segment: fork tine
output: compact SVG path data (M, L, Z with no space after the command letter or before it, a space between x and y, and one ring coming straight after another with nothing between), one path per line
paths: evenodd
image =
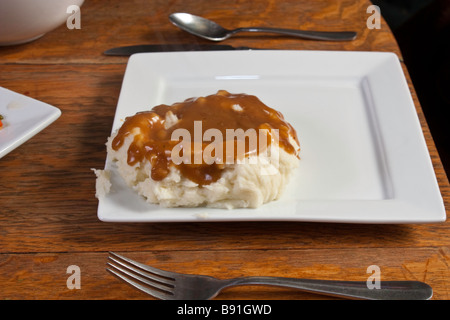
M140 275L146 278L148 278L155 281L159 283L165 284L173 288L174 284L174 278L170 279L166 277L162 277L157 275L153 273L150 273L147 271L137 267L135 267L135 264L129 264L125 262L123 262L112 257L108 257L108 259L115 263L117 265L119 265Z
M125 282L130 285L144 292L145 293L162 300L168 300L173 299L173 295L156 290L152 290L150 287L146 286L143 285L138 282L131 279L110 268L106 268L106 270Z
M162 284L154 280L143 273L137 270L129 268L125 268L109 263L107 263L107 265L115 269L128 276L148 285L160 290L170 293L172 293L173 289L174 286L168 286L164 284Z
M163 270L152 267L135 261L120 255L113 252L109 252L109 254L114 256L130 264L154 274L157 275L172 279L176 273Z

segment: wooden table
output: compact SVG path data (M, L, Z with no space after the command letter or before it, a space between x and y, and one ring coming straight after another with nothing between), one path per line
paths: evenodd
M371 264L381 267L382 280L422 280L434 288L434 299L450 299L450 223L414 225L375 225L271 222L219 223L104 223L97 219L97 200L94 196L95 178L91 168L102 168L105 160L105 141L110 131L127 61L127 57L111 57L101 54L104 50L117 46L147 43L207 43L173 27L167 17L170 12L187 11L213 19L227 26L261 25L293 28L358 31L359 37L353 42L324 42L272 36L262 39L253 35L233 38L226 41L229 45L272 49L386 51L402 55L384 19L379 30L366 28L368 0L280 1L267 0L249 1L212 1L150 1L88 0L81 9L81 29L69 30L65 24L36 41L28 44L0 48L0 86L51 104L61 109L62 116L42 132L0 160L0 299L152 299L120 281L105 271L105 263L110 250L148 264L180 272L208 274L219 277L262 275L366 281L369 276L367 269ZM219 299L329 299L323 296L286 289L263 287L235 287L222 292ZM447 210L450 204L449 184L436 150L411 81L406 75L421 123ZM70 274L66 271L71 264L80 267L81 289L69 289L66 284Z

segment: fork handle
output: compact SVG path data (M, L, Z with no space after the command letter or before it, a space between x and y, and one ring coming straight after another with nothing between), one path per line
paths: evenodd
M303 279L276 277L242 277L228 280L224 287L244 285L267 285L294 288L304 291L340 297L344 297L356 299L383 300L427 300L431 298L433 293L432 288L428 285L422 282L416 281L380 281L380 289L375 288L370 289L366 281L348 281L326 280Z

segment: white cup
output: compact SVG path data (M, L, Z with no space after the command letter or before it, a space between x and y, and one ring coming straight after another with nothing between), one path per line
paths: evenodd
M66 11L71 5L75 5L79 7L83 4L84 0L0 0L0 46L20 44L32 41L55 29L64 23L72 15Z

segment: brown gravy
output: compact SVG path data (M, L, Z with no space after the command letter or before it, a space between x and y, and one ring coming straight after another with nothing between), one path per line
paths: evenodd
M172 150L181 140L172 140L172 133L178 129L185 129L190 133L190 137L195 141L195 121L201 121L201 138L208 129L218 129L225 140L228 129L245 131L249 129L278 129L277 138L279 145L288 153L297 155L298 151L290 141L290 136L299 144L295 129L286 121L281 113L263 104L256 96L244 94L232 94L220 89L216 94L198 98L191 98L171 106L162 104L149 111L141 112L133 116L127 117L112 142L112 148L117 151L123 144L126 137L131 134L136 135L128 150L127 161L130 166L147 159L152 164L151 179L158 181L164 179L169 173L170 166L176 165L181 174L201 186L217 181L221 176L224 167L222 163L229 163L226 159L217 157L214 163L208 164L203 160L199 163L193 160L194 152L190 162L186 161L177 165L172 160ZM165 125L166 113L171 111L179 120L166 130ZM250 148L246 143L245 156L259 153L258 144ZM202 152L210 142L200 141ZM234 145L234 160L241 156ZM267 133L268 144L273 140ZM225 146L222 154L226 155ZM195 146L190 149L198 150ZM210 154L216 156L215 152Z

